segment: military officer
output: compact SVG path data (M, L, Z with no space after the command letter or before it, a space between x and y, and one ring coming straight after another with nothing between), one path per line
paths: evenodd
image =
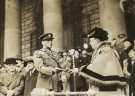
M58 91L57 88L57 84L58 78L56 78L60 76L57 76L57 70L59 66L59 60L58 53L55 49L54 51L52 47L52 42L54 38L52 33L48 33L41 35L39 38L41 41L43 47L41 49L34 52L34 65L36 69L39 73L37 80L36 88L38 89L39 88L43 88L49 91L56 90L54 91Z
M118 55L115 50L111 48L111 44L107 43L106 40L108 40L108 33L104 30L100 28L96 27L89 33L88 32L89 43L94 50L94 52L93 52L90 64L81 69L80 75L81 75L89 80L89 83L92 89L93 88L94 90L105 91L106 91L106 93L100 96L109 96L110 93L112 95L110 96L114 96L109 92L115 91L113 92L117 92L119 89L118 85L119 86L123 86L127 84L126 79L125 77L124 79L124 74L121 67L120 63L118 59ZM122 93L123 94L124 94L123 90ZM117 94L113 95L115 96Z

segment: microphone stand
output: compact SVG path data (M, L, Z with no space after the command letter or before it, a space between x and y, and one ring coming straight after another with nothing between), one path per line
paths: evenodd
M134 66L135 66L133 61L131 61L131 66L132 64L131 69L131 73L129 85L129 96L134 96L134 93L133 95L134 92L133 93L134 90L134 82L135 84L134 79Z
M76 91L76 73L74 71L73 75L73 79L74 83L73 82L74 86L74 91ZM77 68L75 66L75 56L74 55L72 56L73 62L73 69Z

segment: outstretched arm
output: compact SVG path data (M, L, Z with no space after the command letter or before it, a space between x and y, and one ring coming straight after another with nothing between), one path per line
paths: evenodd
M53 68L49 66L44 65L45 62L43 62L43 57L40 57L40 54L37 52L35 52L34 55L34 63L35 69L39 72L43 74L50 75L51 75L55 72L55 68Z

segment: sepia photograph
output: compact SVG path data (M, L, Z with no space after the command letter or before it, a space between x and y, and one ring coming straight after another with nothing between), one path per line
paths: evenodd
M135 96L135 0L0 0L0 96Z

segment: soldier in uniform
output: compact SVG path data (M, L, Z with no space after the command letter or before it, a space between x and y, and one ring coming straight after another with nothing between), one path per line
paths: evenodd
M43 88L49 91L55 90L53 91L58 91L57 88L58 87L57 84L58 78L56 78L60 76L57 76L57 69L59 66L59 61L58 52L52 48L52 42L54 38L52 33L47 33L42 35L41 35L39 39L40 39L43 47L41 49L34 52L34 65L37 71L39 72L37 80L36 89L41 88ZM36 91L38 91L37 89Z
M90 64L82 68L80 75L88 79L89 80L90 88L91 88L100 92L101 91L106 91L106 93L105 94L101 94L101 96L109 96L109 95L113 96L111 92L113 91L116 92L121 88L127 84L127 80L124 76L124 74L121 67L120 63L118 59L119 58L118 55L115 50L111 48L111 44L107 43L106 40L108 40L108 34L105 30L95 27L89 34L88 32L89 43L94 50L94 52L93 52ZM120 91L120 94L124 94L124 91ZM113 95L116 96L116 95L117 94Z

